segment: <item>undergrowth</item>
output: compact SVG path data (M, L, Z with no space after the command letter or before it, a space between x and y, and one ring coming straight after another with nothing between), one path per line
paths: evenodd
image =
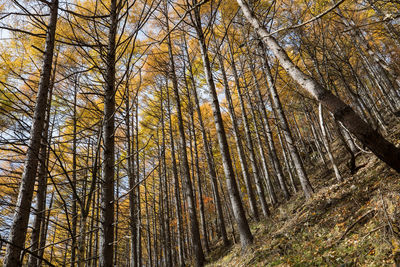
M400 256L400 175L386 165L370 153L364 153L357 158L357 166L365 165L353 175L346 169L347 154L337 141L334 145L335 151L335 158L340 161L340 169L345 181L337 184L333 173L329 170L330 166L323 167L321 162L307 165L310 180L314 187L316 193L306 201L301 191L295 194L288 200L272 210L272 216L263 221L251 223L251 229L255 239L254 243L243 252L238 244L225 248L217 244L208 258L209 266L359 266L392 266ZM400 126L395 124L392 128L390 138L397 146L400 142Z

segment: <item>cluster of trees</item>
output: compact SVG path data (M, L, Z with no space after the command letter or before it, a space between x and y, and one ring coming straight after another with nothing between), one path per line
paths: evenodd
M71 266L141 266L204 265L206 255L220 239L224 246L238 241L244 249L254 241L248 222L268 217L272 209L301 190L308 199L314 192L306 166L330 169L339 183L357 170L356 157L361 153L373 153L396 171L400 171L400 149L384 138L391 133L389 125L396 122L400 105L400 32L398 25L400 2L395 0L329 1L298 1L148 0L84 0L80 1L38 0L12 0L0 5L1 60L0 79L0 254L4 259L4 266L66 265ZM346 149L349 170L337 168L342 159L334 158L333 142Z

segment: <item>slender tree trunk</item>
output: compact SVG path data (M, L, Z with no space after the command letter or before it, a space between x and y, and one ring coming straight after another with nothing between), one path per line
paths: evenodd
M225 97L228 103L230 117L232 122L233 130L234 135L239 157L243 178L245 183L249 201L251 213L255 220L259 220L258 208L257 207L256 198L252 186L253 182L251 181L244 149L241 140L238 123L236 117L229 86L228 81L226 74L223 60L222 56L219 52L217 56L218 57L220 70L222 74ZM248 129L247 116L245 112L242 99L240 99L242 111L242 116L244 125L246 129L246 135ZM237 89L240 90L240 88Z
M289 129L290 130L289 126L288 121L284 112L280 101L279 96L277 93L276 88L275 88L274 92L276 92L277 100L275 97L274 99L271 92L271 97L274 109L277 115L279 121L281 125L282 128L285 122L288 130ZM307 151L306 148L304 141L304 139L296 120L294 113L292 113L292 116L297 135L299 141L301 145L303 152ZM282 109L282 113L283 113L285 119L283 123L283 121L281 121L280 111L279 113L276 107L275 109L275 101L276 101L279 100L279 102L277 102ZM290 133L290 137L293 138L291 131Z
M98 266L99 256L100 244L99 239L99 235L100 231L98 230L97 230L95 235L94 254L93 266ZM96 215L94 227L98 229L99 229L100 221L100 205L101 201L100 196L100 190L98 190L96 200L97 198L97 202L95 206L96 211Z
M150 219L150 215L148 205L148 201L147 194L148 196L147 187L147 182L145 182L144 185L145 204L146 215L146 219L147 237L147 251L149 266L151 267L153 266L153 262L152 260L153 258L152 253L151 238Z
M208 252L210 251L208 241L208 237L204 206L203 193L201 177L201 173L199 163L199 159L197 143L197 139L194 121L194 114L192 102L192 98L189 87L186 84L188 95L188 103L190 119L192 133L193 139L195 168L196 172L197 182L197 189L198 193L200 218L201 223L201 227L203 238L204 249ZM185 79L186 82L186 76Z
M319 113L320 125L322 132L323 142L324 144L330 160L332 164L336 178L339 181L337 182L341 182L344 180L343 179L337 166L330 147L329 141L327 135L325 126L324 122L323 113L322 104L319 104Z
M174 183L174 187L175 209L177 218L178 248L178 266L184 266L183 243L183 230L182 228L183 224L182 219L181 202L178 173L176 158L175 153L175 147L172 122L171 114L170 103L169 88L167 91L167 106L169 121L169 133L171 150L172 166L173 175Z
M161 249L160 247L161 252L160 256L161 260L161 266L167 266L167 260L168 256L167 247L167 242L166 225L165 221L164 212L165 208L164 207L165 203L164 198L164 192L163 188L165 187L163 179L164 174L163 161L164 156L163 155L165 147L162 143L160 148L160 139L159 132L157 129L157 135L156 139L158 162L158 194L159 210L158 214L160 229L160 238L161 244L160 242ZM160 102L162 103L162 97ZM163 127L161 124L161 129ZM162 123L162 120L159 121Z
M24 166L24 171L22 177L14 216L9 235L9 243L7 246L6 253L3 264L7 267L21 266L20 256L21 250L24 246L25 242L28 223L34 188L36 174L39 160L39 154L41 143L43 130L45 122L45 115L47 107L47 102L50 85L53 58L55 41L55 35L58 13L58 0L52 0L50 6L50 18L47 30L45 49L43 63L40 78L33 118L30 134L30 138Z
M119 200L118 202L119 196L119 185L120 187L119 178L120 180L119 173L120 168L119 164L117 164L116 169L116 184L115 197L116 201L115 208L115 214L114 225L115 223L114 232L114 262L113 266L118 266L118 249L119 241L118 243L119 221ZM117 151L116 155L117 157L118 162L120 157L119 155L119 151Z
M186 196L190 221L190 229L192 240L193 249L195 258L195 262L196 266L203 266L205 262L205 257L202 248L198 222L196 213L196 209L193 192L189 166L187 153L186 148L186 140L183 120L181 108L181 104L178 86L178 83L175 71L175 66L170 35L168 35L168 50L170 61L170 72L172 80L175 99L177 109L177 113L179 130L181 145L181 150L183 171L184 177ZM167 26L167 32L169 29ZM168 19L167 24L168 26Z
M259 128L257 121L257 117L255 112L255 108L253 104L253 102L250 98L249 94L246 94L246 96L250 105L250 111L254 126L254 129L256 134L256 138L259 150L260 157L264 173L265 181L267 190L269 194L270 200L272 205L274 205L278 202L274 187L273 185L268 167L266 155ZM263 123L262 120L261 123Z
M56 233L58 232L56 232L57 228L57 224L55 224L54 227L52 239L52 244L54 244L55 242ZM50 256L49 262L50 261L51 263L53 258L54 252L54 245L52 245L51 247ZM58 214L57 214L55 219L57 220L58 218Z
M314 143L318 153L323 163L323 165L325 168L327 164L326 163L323 151L320 143L320 139L317 131L314 125L314 123L310 115L311 112L314 112L312 111L313 110L309 111L309 108L304 105L304 110L305 116L308 122L311 129L312 134L314 138Z
M51 194L49 206L48 208L46 221L45 221L42 223L40 240L39 253L39 257L42 258L43 258L43 254L44 256L46 242L48 231L50 219L50 216L54 198L54 192ZM38 265L36 266L41 266L42 260L40 259L38 261Z
M31 245L30 249L34 254L29 254L28 265L29 267L33 267L38 266L39 260L35 255L40 255L40 246L41 228L43 231L43 226L45 223L45 215L47 184L47 169L49 157L48 150L51 138L51 134L49 138L50 113L51 109L52 93L54 84L55 72L54 70L49 91L46 116L45 123L39 157L38 181L37 196L37 204L31 237Z
M188 60L188 64L191 83L193 88L193 92L196 109L196 111L199 121L200 128L202 136L204 152L206 156L207 164L211 181L212 186L215 196L215 203L218 217L219 221L219 227L220 233L222 237L224 245L227 246L229 242L227 235L221 201L217 184L217 177L214 165L213 164L212 152L211 147L208 141L206 132L200 107L199 98L198 99L197 88L196 83L194 79L193 74L191 62L188 51L186 41L185 44L185 49Z
M138 185L136 189L136 195L137 201L136 199L137 207L137 219L136 228L137 252L136 250L138 266L142 266L142 241L141 220L142 216L141 209L141 196L140 185ZM136 183L140 183L140 167L139 154L140 150L139 145L139 106L138 102L139 100L137 96L134 102L135 104L135 133L134 137L136 145L135 145L136 175Z
M115 147L114 141L115 125L114 127L115 117L115 75L116 45L117 26L118 22L117 0L111 0L110 13L110 26L108 36L108 48L106 60L106 66L105 81L106 85L104 99L104 107L103 152L102 179L101 219L100 226L100 250L99 265L103 267L112 266L113 262L114 220L114 195L115 155L114 151Z
M164 228L165 243L164 245L166 253L165 256L164 254L166 266L172 266L171 237L169 211L168 191L167 188L168 184L167 175L165 151L166 150L165 139L166 134L165 133L164 113L163 96L162 90L160 93L161 97L160 101L161 127L162 140L161 155L162 165L163 187L163 197L161 200L163 203L165 208L160 211L162 217L164 221L165 229ZM166 89L168 91L168 79Z
M133 147L132 132L131 128L132 124L130 116L131 110L130 95L128 89L128 83L126 86L126 90L125 107L126 111L125 118L126 127L127 149L127 155L128 153L127 163L128 171L127 169L129 188L129 213L130 217L129 224L130 236L131 234L130 243L130 261L130 267L137 267L137 257L136 253L137 249L137 243L136 226L137 222L136 217L137 208L136 203L136 199L134 187L135 185L135 175L134 160Z
M313 192L313 189L310 183L296 146L291 133L288 122L281 103L269 65L265 54L263 54L264 71L268 84L270 94L272 101L273 107L275 110L279 120L284 137L288 146L288 149L292 158L301 186L306 197L309 198ZM299 137L302 141L301 135L299 130Z
M272 132L263 99L262 100L261 90L259 85L258 80L255 74L255 70L253 65L250 61L250 66L255 86L255 93L258 100L258 106L263 120L264 130L266 136L266 140L268 144L271 160L277 176L279 184L286 200L290 199L290 194L287 188L286 184L279 159L276 150L273 138Z
M75 79L74 90L74 95L73 118L73 133L72 156L72 187L76 192L77 184L77 95L78 91L77 85L78 81ZM77 209L77 195L73 193L72 200L72 234L71 257L71 266L74 267L76 260L76 245L77 223L78 216Z
M204 71L205 73L210 96L212 100L212 107L215 125L217 130L218 139L223 163L228 192L229 192L234 216L237 224L242 247L245 248L253 242L253 239L240 196L238 187L234 173L232 162L230 155L229 148L221 114L219 102L211 70L211 64L208 55L207 48L200 17L199 9L195 7L194 11L196 30L199 39L199 43L202 56ZM197 0L193 0L193 4L197 4Z
M289 153L287 153L287 148L285 145L285 144L282 139L282 136L280 127L278 125L278 130L277 128L278 133L278 137L281 147L285 165L289 176L292 188L294 193L297 193L297 188L294 179L292 171L292 161Z

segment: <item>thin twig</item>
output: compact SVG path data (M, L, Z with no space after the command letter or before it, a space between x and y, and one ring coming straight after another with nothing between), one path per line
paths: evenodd
M373 209L369 211L360 217L347 228L346 230L338 240L337 242L341 241L350 230L359 222L363 219L370 214L376 210Z
M44 261L47 265L55 267L55 265L54 265L44 258L37 255L33 252L25 248L21 247L18 246L12 243L5 239L1 238L0 237L0 241L1 241L10 245L18 248L22 250L24 254L25 253L26 253L30 254L36 258L37 258Z
M344 2L346 0L341 0L333 6L324 12L300 24L294 25L288 27L284 27L274 31L268 35L270 36L274 34L285 30L289 30L299 28L303 26L321 18L336 8Z

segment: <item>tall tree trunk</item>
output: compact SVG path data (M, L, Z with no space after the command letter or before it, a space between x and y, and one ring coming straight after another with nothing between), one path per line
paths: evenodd
M275 110L278 117L280 123L281 129L285 138L291 156L303 191L306 197L310 197L313 192L313 189L310 183L295 143L294 142L289 126L288 122L281 103L270 68L265 53L263 53L263 61L264 71L268 84L270 94L272 101L273 107ZM299 130L299 137L302 141L301 135Z
M244 149L241 139L238 123L236 117L229 86L228 80L226 74L223 60L222 56L219 52L217 56L218 57L220 70L222 74L225 97L228 103L229 111L232 123L235 140L237 147L240 165L248 196L250 206L251 214L255 220L259 220L258 208L257 207L256 198L252 186L253 182L251 181ZM243 123L246 130L246 138L248 133L248 127L247 116L245 112L243 103L242 99L240 99ZM237 85L237 90L240 91L240 89ZM237 75L234 77L237 78Z
M171 237L169 211L168 191L167 186L168 188L167 171L165 151L166 150L165 139L166 135L165 132L164 113L163 96L163 92L161 89L160 96L161 94L160 105L161 123L162 145L161 149L162 171L163 180L162 182L163 188L159 190L163 190L163 198L160 200L163 202L164 208L160 212L163 218L165 227L164 231L165 241L164 247L165 247L166 254L164 255L165 259L166 266L172 266ZM168 91L168 79L166 89Z
M158 172L158 198L159 206L158 210L159 210L158 214L160 229L160 241L161 251L160 255L161 261L161 266L167 266L168 250L167 245L166 222L165 224L164 207L165 203L164 198L164 192L163 188L165 187L163 179L164 173L164 169L163 165L164 165L163 155L165 147L162 143L160 147L160 135L157 129L156 136L157 134L156 141L157 150ZM162 98L160 102L162 103ZM162 120L159 121L162 123ZM163 127L161 124L161 128Z
M115 197L116 201L115 208L115 213L114 226L115 224L114 231L114 261L113 266L118 266L118 244L119 244L118 240L119 236L118 237L119 227L119 211L120 207L119 202L119 189L120 185L119 181L120 177L119 176L120 166L121 165L117 164L116 169L116 184ZM120 159L119 151L117 151L116 155L117 157L118 162Z
M42 68L40 78L33 118L30 134L30 138L24 166L24 170L19 189L18 198L15 211L14 216L9 235L9 243L7 246L6 253L3 264L8 267L17 266L21 265L20 257L21 249L24 247L32 200L36 174L38 165L42 134L45 122L45 115L47 106L47 102L49 90L55 42L55 35L58 13L58 0L52 0L50 6L50 18L47 30L45 49Z
M114 193L115 157L114 153L115 145L114 135L115 131L114 125L115 121L115 80L116 40L118 19L117 0L111 0L110 11L110 26L108 36L108 49L106 59L105 85L104 100L104 107L103 152L102 179L101 212L100 233L100 250L99 265L103 267L112 266L113 262L114 220Z
M229 148L223 122L218 98L211 70L211 64L208 55L205 37L202 28L199 9L198 7L194 9L195 22L196 26L195 26L199 41L200 48L202 56L203 64L210 96L212 100L212 107L215 125L217 130L218 139L222 158L226 181L227 186L231 201L233 212L238 228L242 247L245 248L253 242L253 239L240 196L238 187L234 173L232 162L230 155ZM196 5L198 1L193 0L193 4Z
M225 224L221 201L218 188L215 168L213 162L211 147L208 141L206 131L204 124L199 101L196 84L195 80L193 76L193 72L191 62L188 51L186 41L185 43L185 50L188 60L189 73L192 87L193 89L194 100L196 108L196 112L198 117L200 128L202 136L204 153L205 153L211 181L212 186L215 196L215 203L218 217L219 221L219 230L225 246L229 245L229 241L227 235Z
M147 187L147 182L145 182L144 185L145 204L146 215L146 219L147 237L147 253L149 266L152 267L153 265L153 260L152 262L153 257L152 254L151 237L150 232L151 234L150 223L150 215L148 205L148 201L147 194L148 196Z
M133 129L131 130L133 122L131 122L130 113L131 115L131 107L129 89L128 82L126 86L125 107L126 111L125 118L126 127L127 149L127 155L128 153L127 164L128 169L127 172L128 176L129 192L129 213L130 217L129 222L129 229L131 237L130 240L130 261L130 267L137 267L137 257L136 253L137 249L137 238L136 231L137 217L136 215L137 209L135 192L134 188L136 179L135 178L134 143L132 139L132 135Z
M205 215L202 184L201 177L201 173L199 164L199 160L196 131L194 120L194 113L193 108L192 97L190 91L191 91L188 86L186 76L185 81L187 89L188 103L190 119L191 128L192 132L193 140L194 155L195 167L197 182L197 186L200 216L201 228L203 239L204 248L208 252L210 251L208 241L208 235L206 222Z
M76 192L77 184L77 92L78 88L77 87L78 79L76 76L74 83L74 95L73 118L73 133L72 156L72 187ZM76 244L77 222L78 215L77 210L77 195L73 193L72 202L72 234L71 257L71 266L74 267L76 260Z
M271 162L273 166L277 176L279 184L286 200L290 199L290 194L287 188L282 169L276 150L270 125L268 117L262 96L261 91L255 71L254 65L250 62L249 62L253 79L254 81L255 88L258 105L261 115L263 121L265 136L266 134L266 140L268 144L270 154ZM239 93L241 95L240 90Z
M142 216L141 209L141 194L139 182L140 182L139 151L140 153L139 144L139 101L137 95L135 101L134 100L135 106L135 133L134 137L135 141L135 153L136 157L135 158L136 162L135 167L136 165L136 183L138 183L138 185L136 189L136 195L137 201L136 199L137 209L137 217L136 230L137 252L136 250L138 266L142 266L142 244L141 239L142 241L141 220Z
M79 232L80 234L78 240L78 266L82 267L86 264L85 255L85 243L86 239L87 219L90 211L90 207L92 204L92 215L90 229L94 229L95 212L96 198L95 191L96 187L99 168L99 161L101 145L102 126L100 125L98 132L96 149L95 152L92 148L92 157L94 154L94 159L92 169L92 178L87 200L83 207L81 207L80 229ZM92 248L93 232L91 232L89 239L89 249L88 254L90 259L92 258ZM89 260L87 264L89 267L92 260ZM98 202L98 196L97 199Z
M196 266L203 266L205 262L205 258L201 242L198 220L197 221L196 209L193 192L189 166L187 153L186 148L186 140L183 120L181 108L181 104L178 86L178 83L175 71L175 66L170 35L168 35L168 50L170 61L170 73L172 80L175 99L177 110L178 124L179 128L181 153L182 157L182 164L184 177L185 189L185 193L187 201L188 209L190 220L190 231L192 239L192 244L195 258L195 262ZM167 31L169 31L168 26L167 26ZM167 21L167 25L168 25L168 20Z
M171 151L172 163L172 167L174 183L174 189L175 209L177 218L178 248L178 266L184 266L183 243L183 224L182 220L181 201L180 191L179 186L179 182L177 165L175 153L175 147L173 131L170 103L169 88L167 91L167 106L169 121L169 132Z
M33 267L38 266L39 260L35 255L40 255L40 244L41 230L43 231L43 226L45 223L45 215L47 184L47 168L49 159L48 148L50 144L51 136L49 136L50 117L52 96L52 90L53 92L55 73L56 68L55 66L51 80L48 98L46 116L45 123L39 157L38 181L37 194L37 204L31 237L31 245L30 249L34 254L29 254L28 265L29 267ZM55 65L57 64L55 61Z

